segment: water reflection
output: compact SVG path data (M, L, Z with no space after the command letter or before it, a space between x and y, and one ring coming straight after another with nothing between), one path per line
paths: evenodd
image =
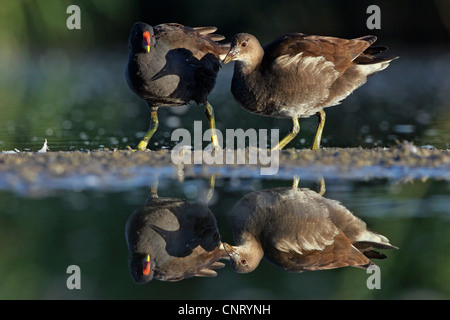
M349 266L361 268L367 268L375 264L369 258L383 259L387 256L372 249L394 249L387 238L377 233L370 231L362 220L356 217L339 202L323 197L325 190L325 182L322 178L321 190L317 192L306 188L298 188L299 179L295 176L292 188L277 188L253 192L242 198L235 206L231 214L231 221L235 246L224 243L224 247L229 255L234 269L240 273L247 273L256 269L263 257L272 263L286 271L297 272L332 269Z
M364 181L327 178L325 197L339 201L374 230L388 237L401 250L379 250L389 257L384 260L373 260L381 269L381 290L369 290L366 285L369 275L364 269L340 268L324 271L298 274L284 271L263 260L256 270L248 274L237 274L227 260L215 277L195 277L172 283L155 280L145 285L135 285L128 268L128 251L124 235L125 224L131 213L144 204L149 196L152 179L145 187L132 185L125 189L123 185L112 191L93 189L62 189L34 196L0 189L0 202L5 204L0 212L0 266L0 298L7 299L209 299L356 299L448 299L450 295L450 247L449 224L450 184L446 181L429 180L397 183L384 179ZM276 179L244 179L217 176L213 198L207 203L217 222L222 241L235 245L230 220L233 207L247 194L261 190L292 186L292 180ZM196 201L207 191L207 180L204 176L179 180L165 175L159 178L158 191L159 197L180 198ZM78 265L81 269L81 290L69 290L66 286L68 265ZM301 176L300 186L318 190L315 177ZM23 264L23 257L27 257L27 263Z
M224 247L231 259L233 268L240 273L247 273L253 271L260 263L263 257L284 270L292 272L298 272L330 269L349 266L363 268L374 265L370 258L384 259L385 255L372 249L390 249L397 248L390 244L388 239L382 235L368 230L365 222L355 216L339 202L322 196L325 191L324 182L320 192L298 187L298 178L294 178L293 188L277 188L253 192L242 198L234 207L231 214L231 221L235 243L234 247L224 242Z
M322 178L318 191L299 187L299 177L294 177L292 187L280 187L250 192L236 202L228 217L231 222L234 241L234 246L227 241L221 242L221 233L218 228L215 216L207 206L214 193L214 180L212 176L207 194L193 201L178 198L158 197L156 183L145 204L133 212L127 220L125 231L129 254L129 268L132 277L137 284L142 284L155 279L166 281L177 281L197 276L212 277L217 275L216 269L224 267L225 263L220 260L229 260L233 269L240 273L249 273L257 268L263 258L284 270L296 273L306 271L325 270L350 266L365 269L375 265L370 259L385 259L386 255L374 249L396 249L386 237L368 229L366 223L354 215L338 201L325 198L325 182Z
M212 277L218 275L214 269L224 267L223 263L218 260L225 254L221 248L220 234L217 226L216 219L208 207L207 201L213 194L208 192L206 201L189 201L177 198L159 197L157 193L157 187L154 186L145 204L132 213L126 222L125 234L129 252L129 267L131 275L136 283L141 284L146 283L154 279L165 281L177 281L196 276Z

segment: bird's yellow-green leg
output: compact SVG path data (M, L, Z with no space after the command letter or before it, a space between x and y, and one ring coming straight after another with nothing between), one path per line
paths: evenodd
M209 202L212 198L214 194L215 182L215 175L211 175L209 182L207 197L206 201Z
M290 133L277 144L272 150L281 150L298 134L300 130L300 126L297 118L293 118L293 126Z
M293 178L293 189L297 189L299 187L300 177L297 175L296 174Z
M157 113L157 109L152 109L151 112L151 118L150 127L148 131L140 142L137 147L137 150L143 151L146 150L148 144L151 138L157 130L159 122L158 119Z
M151 187L151 191L150 198L158 198L158 181L156 181Z
M319 120L312 148L312 150L319 150L321 141L323 129L325 124L326 114L323 110L321 110L315 114L318 116L318 120Z
M322 196L324 195L326 191L326 187L324 178L322 177L321 176L319 184L320 183L318 194Z
M205 107L205 112L207 119L208 119L211 131L211 140L214 148L216 148L219 146L218 139L216 132L215 119L214 114L214 110L213 108L209 102L206 102Z

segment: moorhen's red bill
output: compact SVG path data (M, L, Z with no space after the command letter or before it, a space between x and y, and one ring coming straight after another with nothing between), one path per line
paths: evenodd
M147 102L151 112L151 123L148 131L137 147L138 150L145 150L151 138L158 126L158 120L157 111L159 107L168 106L178 106L185 105L192 101L205 105L205 112L210 124L212 135L212 142L215 147L218 145L215 130L214 110L208 100L208 96L214 87L216 78L220 68L220 59L228 52L229 46L217 43L225 37L213 33L217 29L213 27L205 27L193 28L174 23L162 24L153 27L145 23L139 22L132 27L129 39L129 56L126 71L127 82L132 91Z
M246 110L260 115L281 118L290 118L294 121L292 131L273 149L282 149L297 135L300 129L298 118L305 118L315 114L319 117L319 121L312 149L319 149L325 118L324 108L339 104L356 89L366 82L367 77L386 68L395 57L378 57L373 55L388 49L384 47L370 47L376 40L376 36L367 36L350 40L325 36L307 35L300 33L293 33L285 35L262 47L256 37L247 33L239 33L232 38L230 50L224 60L225 64L235 59L234 74L232 80L231 90L234 97Z
M372 249L395 249L384 236L368 230L366 224L337 201L325 198L320 194L307 188L297 188L298 180L292 188L278 188L259 191L251 193L242 198L235 206L231 214L231 220L235 246L223 242L224 249L228 252L234 270L240 273L247 273L253 271L259 264L263 257L275 265L287 271L298 272L329 269L350 266L362 268L367 268L373 264L370 258L387 258L384 254L377 252Z

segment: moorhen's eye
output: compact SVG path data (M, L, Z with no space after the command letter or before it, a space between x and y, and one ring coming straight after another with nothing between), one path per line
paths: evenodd
M247 46L247 42L245 41L241 43L241 47L246 47Z
M243 265L247 265L245 264L247 263L245 259L241 260L241 262Z

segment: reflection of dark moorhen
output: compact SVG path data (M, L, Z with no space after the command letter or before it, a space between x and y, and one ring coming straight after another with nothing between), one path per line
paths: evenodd
M319 118L319 123L313 145L313 149L319 149L325 118L323 108L337 105L357 88L366 82L367 77L386 68L394 57L377 57L373 55L388 49L384 47L370 47L376 40L376 36L367 36L351 40L322 36L307 35L300 33L293 33L285 35L262 47L257 39L252 34L242 33L234 36L231 41L231 49L225 58L224 64L236 59L231 88L232 93L236 100L248 111L265 116L293 119L293 127L291 133L284 138L274 149L281 149L289 143L298 133L300 129L298 118L306 118L316 113Z
M221 55L224 55L229 47L215 42L225 38L222 36L211 33L217 30L213 27L206 27L192 28L174 23L158 25L154 27L140 22L134 25L131 31L129 41L129 56L126 71L126 77L129 87L140 97L146 101L151 111L151 122L149 130L136 149L145 150L151 137L157 129L158 124L157 109L163 106L179 106L187 104L192 100L200 104L204 104L206 108L205 112L212 130L212 139L214 146L217 146L217 138L215 134L215 123L213 109L207 99L208 95L214 87L217 74L220 68Z
M350 266L364 268L374 265L368 258L386 258L384 254L372 250L373 248L386 249L397 248L390 244L386 237L368 230L365 223L354 215L337 201L324 198L321 194L305 188L298 188L295 184L293 188L277 188L250 193L239 201L233 209L231 218L233 233L236 245L223 244L231 259L234 269L240 273L247 273L253 271L259 264L263 257L283 269L292 272L300 272L308 270L322 270Z
M146 203L130 215L126 224L125 232L129 253L129 266L132 277L136 283L141 284L148 282L154 278L165 281L176 281L195 276L204 276L208 277L217 276L213 269L222 268L224 264L218 261L225 254L222 250L219 231L214 217L205 203L193 203L185 200L172 198L160 198L153 191Z

